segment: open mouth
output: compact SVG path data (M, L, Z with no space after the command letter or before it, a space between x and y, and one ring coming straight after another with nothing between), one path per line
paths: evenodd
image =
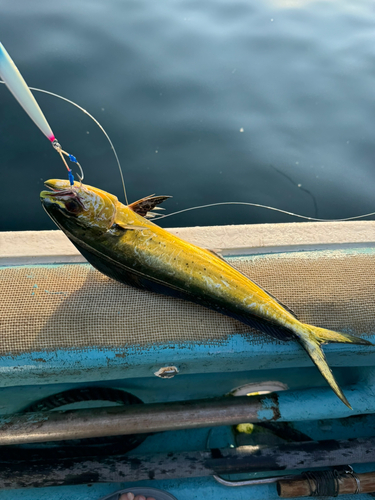
M68 188L59 186L54 182L47 181L43 184L50 190L41 193L41 199L50 198L48 199L55 198L60 202L63 202L68 211L73 213L78 211L85 210L85 206L77 190L74 186L69 186ZM73 206L76 209L72 210Z
M43 184L51 191L50 196L54 196L59 195L63 196L66 195L72 196L76 196L77 194L75 191L73 186L69 186L69 188L65 188L57 186L56 183L52 183L49 181L47 181Z

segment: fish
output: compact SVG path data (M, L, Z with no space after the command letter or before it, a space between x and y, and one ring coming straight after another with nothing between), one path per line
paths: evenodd
M336 381L321 347L325 343L340 343L372 345L369 341L350 334L337 332L300 322L292 311L213 251L191 244L153 223L150 219L153 211L170 197L151 195L128 205L122 204L116 196L97 188L76 182L71 187L67 180L52 179L45 182L47 189L40 193L41 204L47 213L93 267L113 279L137 288L194 302L240 321L251 327L280 340L296 340L306 351L338 398L351 409L350 404Z

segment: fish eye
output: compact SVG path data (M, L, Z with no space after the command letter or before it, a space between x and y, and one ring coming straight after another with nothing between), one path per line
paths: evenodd
M81 210L82 212L82 207L81 205L76 199L70 198L69 200L65 201L65 207L68 212L74 214L78 214Z

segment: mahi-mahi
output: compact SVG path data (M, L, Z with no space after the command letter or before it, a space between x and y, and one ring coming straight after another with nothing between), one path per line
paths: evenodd
M274 337L284 340L295 339L303 346L337 396L350 408L348 401L336 381L326 361L321 345L330 342L372 345L367 340L345 333L339 333L300 322L290 310L215 253L187 242L181 239L148 220L147 215L159 204L169 197L163 196L150 196L129 205L124 205L113 195L99 189L78 183L71 187L66 180L49 180L44 184L52 191L42 191L41 196L42 205L48 214L92 265L111 278L142 289L195 302L229 316Z

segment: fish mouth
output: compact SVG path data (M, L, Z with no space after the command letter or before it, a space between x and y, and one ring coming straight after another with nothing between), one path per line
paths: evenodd
M71 214L77 213L85 209L85 206L77 190L79 184L71 186L68 181L54 180L49 180L44 182L44 184L48 189L48 191L42 191L40 194L41 201L44 206L53 205L63 210L67 210Z
M46 193L50 196L63 195L76 195L75 186L71 186L67 181L64 181L52 179L44 182L45 187L49 189L49 191L42 191L42 193Z

